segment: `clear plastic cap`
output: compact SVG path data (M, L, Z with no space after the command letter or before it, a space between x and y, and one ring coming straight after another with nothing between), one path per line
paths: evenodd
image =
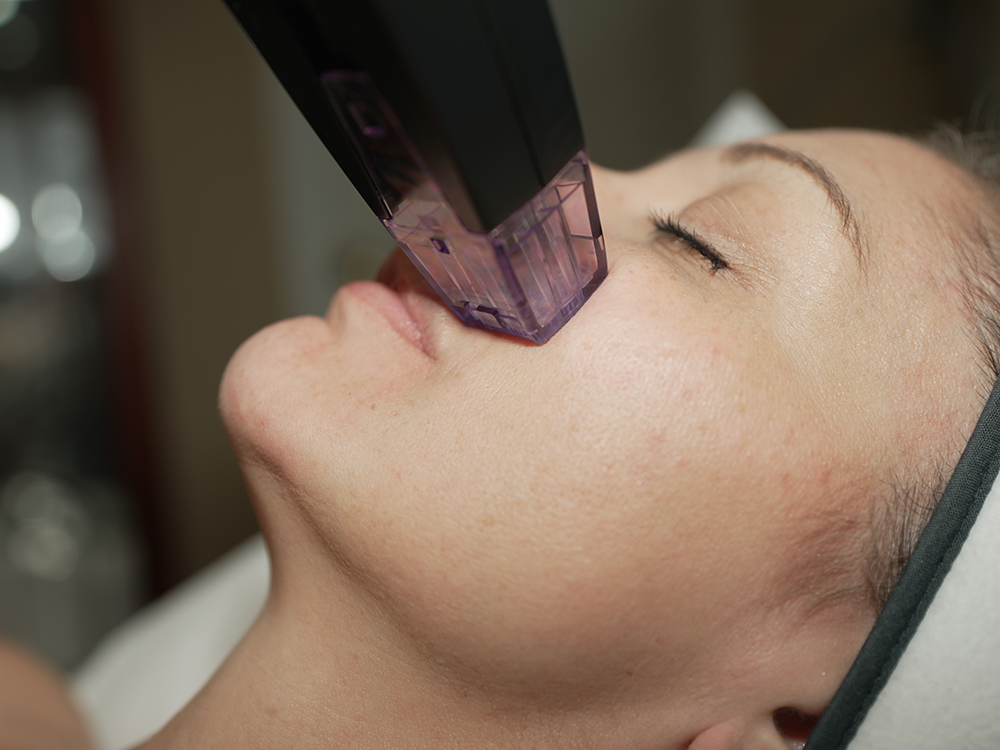
M322 78L340 121L349 134L388 212L383 224L441 298L463 322L544 343L574 315L607 275L606 256L586 152L577 153L547 186L495 228L487 232L470 231L454 211L390 109L364 72L334 71Z

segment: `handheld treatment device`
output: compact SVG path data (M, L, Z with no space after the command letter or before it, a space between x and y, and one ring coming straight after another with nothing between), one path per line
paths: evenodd
M391 234L442 299L465 323L545 342L583 305L607 274L606 257L580 122L553 21L543 0L226 0L239 22L332 155Z

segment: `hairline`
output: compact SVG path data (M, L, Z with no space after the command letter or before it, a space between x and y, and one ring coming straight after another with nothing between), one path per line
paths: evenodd
M815 517L799 545L804 551L795 555L774 605L796 608L802 620L839 605L856 611L863 608L876 615L881 611L938 502L964 446L957 438L954 445L943 445L941 453L927 458L920 466L899 466L894 476L881 480L881 488L860 494L842 510ZM979 173L958 130L940 129L925 136L909 140L959 169L977 202L974 207L956 202L951 212L933 211L951 251L950 267L957 273L956 300L963 311L965 330L978 354L971 366L979 370L975 392L982 406L1000 376L1000 134L994 134L994 173L988 177Z

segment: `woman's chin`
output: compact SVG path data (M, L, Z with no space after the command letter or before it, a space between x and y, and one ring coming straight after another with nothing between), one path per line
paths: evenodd
M277 322L261 330L243 342L230 359L223 373L219 391L219 407L223 422L238 451L245 443L266 432L265 425L288 417L281 412L289 402L289 374L301 369L303 364L330 342L330 330L321 318L301 317Z

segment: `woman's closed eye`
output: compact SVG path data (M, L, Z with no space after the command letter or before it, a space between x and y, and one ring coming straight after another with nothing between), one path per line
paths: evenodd
M678 241L687 249L695 252L707 261L708 270L713 273L729 268L729 264L713 246L700 237L694 232L681 225L673 215L665 216L654 211L650 215L650 219L658 234L666 236Z

